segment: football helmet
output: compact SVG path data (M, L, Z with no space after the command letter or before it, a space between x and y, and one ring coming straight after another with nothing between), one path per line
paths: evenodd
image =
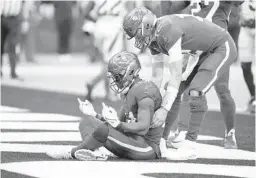
M109 61L108 66L108 76L111 81L110 82L110 86L113 91L119 94L125 94L129 91L130 87L133 83L139 72L141 68L141 65L139 60L136 54L130 52L124 51L118 53L112 57Z
M133 10L124 18L123 23L123 28L125 32L128 36L128 39L132 39L133 37L135 38L135 42L134 46L138 48L143 50L144 49L150 44L154 37L154 31L157 18L156 17L152 12L144 7L139 7L141 8L136 8Z

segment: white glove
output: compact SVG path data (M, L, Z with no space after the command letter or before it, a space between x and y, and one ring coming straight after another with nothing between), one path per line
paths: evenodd
M107 106L103 103L102 104L103 108L102 111L102 115L105 120L113 127L115 128L119 126L120 125L120 121L118 117L117 113L114 108Z
M86 99L83 103L78 97L77 99L79 104L79 108L80 110L83 114L91 116L96 117L97 113L96 113L92 104L87 100Z

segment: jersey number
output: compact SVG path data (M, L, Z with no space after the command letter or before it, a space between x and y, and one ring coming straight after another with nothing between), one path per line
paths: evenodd
M98 10L98 15L118 15L120 12L121 11L120 6L121 2L120 0L116 1L112 0L113 1L109 1L105 0L100 6Z
M212 21L212 18L218 8L220 3L219 0L203 0L204 1L200 0L191 0L190 6L194 6L195 4L195 7L191 9L191 14L194 15L194 14L199 12L201 9L200 3L203 3L205 4L203 5L209 5L210 2L213 2L213 5L209 11L206 17L205 18L211 21Z

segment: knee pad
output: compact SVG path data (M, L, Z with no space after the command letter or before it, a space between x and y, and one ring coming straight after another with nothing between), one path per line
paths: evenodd
M99 125L99 127L94 131L92 135L93 135L94 138L98 141L102 143L104 143L108 140L107 139L109 133L109 129L107 124L103 123L104 124Z
M203 95L203 92L202 91L194 90L190 90L188 94L190 95L188 96L194 97L198 97Z
M208 108L205 95L202 95L202 92L194 90L191 90L189 93L190 101L189 103L191 112L205 112L209 109Z

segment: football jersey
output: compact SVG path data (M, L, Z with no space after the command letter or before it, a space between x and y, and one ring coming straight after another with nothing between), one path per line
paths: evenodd
M203 18L206 18L219 26L223 28L227 29L228 25L229 18L233 4L233 2L231 1L210 0L209 0L192 0L190 4L191 12L190 12L192 15L199 16Z
M116 16L120 15L125 11L124 2L120 0L96 0L98 1L94 1L94 8L91 10L90 15L95 18L97 18L101 16L107 15Z
M151 98L154 102L154 111L161 107L162 97L159 90L156 85L152 82L150 81L140 80L135 82L128 92L124 99L123 98L124 102L125 115L128 121L129 119L130 111L136 119L138 115L138 104L141 99L146 98ZM148 132L145 136L145 139L158 145L159 145L160 139L162 135L162 130L161 126L156 128L150 128ZM152 114L151 118L151 122L152 122L153 116Z
M182 14L175 14L173 15L169 15L158 19L156 23L155 39L149 46L152 55L156 54L161 53L168 55L168 52L173 45L177 42L180 37L182 37L181 46L183 54L189 54L191 55L205 52L209 52L220 45L224 43L228 38L228 32L220 27L212 23L205 19L198 17L190 15Z

